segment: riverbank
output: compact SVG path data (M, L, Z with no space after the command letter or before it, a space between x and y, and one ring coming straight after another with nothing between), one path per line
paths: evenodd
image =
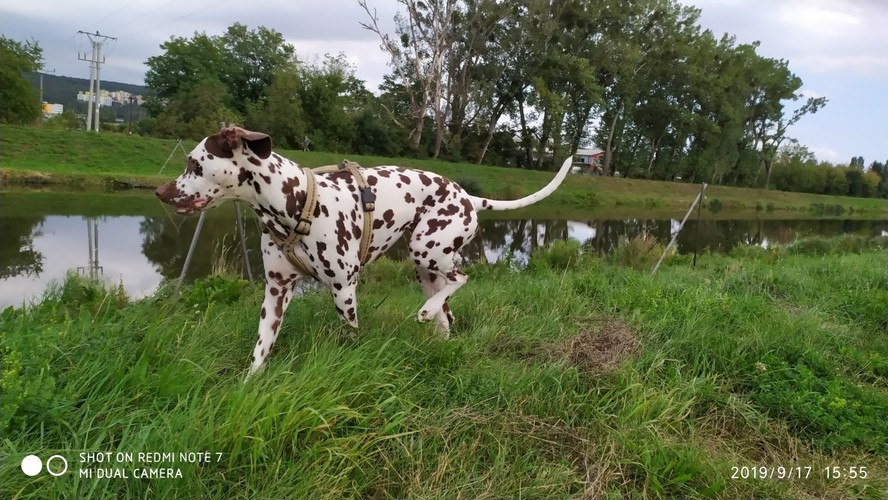
M356 340L349 340L326 292L312 290L291 305L265 371L245 385L242 381L254 338L262 287L233 278L214 276L186 288L179 302L171 301L167 286L152 297L133 302L118 290L103 290L73 277L29 311L8 309L0 315L0 347L3 357L2 398L0 489L36 497L189 497L217 498L386 497L410 498L501 497L565 497L884 498L888 464L888 340L884 311L887 296L883 241L850 237L837 240L804 240L786 249L737 248L731 256L703 256L694 270L685 257L675 257L652 279L648 272L655 254L642 244L628 245L606 260L583 255L569 242L536 252L528 269L515 273L507 263L471 266L469 283L451 299L457 321L451 341L412 320L422 298L408 266L383 259L366 272L359 293L361 330ZM23 455L65 456L71 465L66 477L25 477L18 468ZM169 458L149 464L137 453L209 451L212 458L201 464ZM146 481L133 478L135 468L179 471L181 478ZM80 452L123 452L110 463L80 463ZM121 470L129 479L87 479L81 470Z
M152 189L180 173L184 161L183 151L175 148L177 141L107 133L94 134L72 131L57 131L40 128L2 125L0 129L0 185L62 185L79 188L100 187L119 189ZM656 211L673 214L685 211L699 191L699 185L680 183L571 175L554 194L535 207L555 215L563 211ZM879 218L888 216L888 200L828 196L745 188L710 186L707 191L706 207L709 212L766 214L770 217L799 218L812 217ZM427 160L346 155L365 166L395 164L437 172L459 182L477 194L498 199L517 198L538 190L551 179L551 173ZM295 151L279 151L285 156L309 167L335 163L345 157L341 154ZM195 145L185 140L184 147L187 152ZM161 173L161 168L172 153L172 159Z

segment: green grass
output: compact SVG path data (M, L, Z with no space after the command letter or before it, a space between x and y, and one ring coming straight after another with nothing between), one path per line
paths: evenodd
M108 133L96 134L73 131L59 131L36 127L0 125L0 183L23 184L63 184L71 186L96 186L150 188L168 180L182 171L184 163L182 152L176 151L163 173L159 174L161 167L173 151L176 141ZM571 175L554 194L535 207L553 216L590 211L618 211L622 213L638 213L683 214L700 189L698 185L679 183ZM756 189L713 186L707 189L707 205L711 212L748 213L761 217L838 217L879 218L888 214L888 200L827 196ZM319 152L281 151L283 155L309 167L339 163L345 156L366 166L394 164L436 172L471 187L477 194L498 199L517 198L538 190L551 179L551 173L429 160L378 157ZM193 148L195 142L185 141L185 150Z
M9 309L1 314L0 489L6 498L482 498L706 498L884 498L888 464L888 340L885 310L887 296L884 240L851 240L767 250L739 249L734 256L704 256L693 271L684 256L672 256L654 278L650 277L650 246L638 244L603 261L586 254L576 244L564 243L534 254L528 269L516 272L508 262L470 267L470 281L451 301L458 319L452 340L443 340L428 326L413 322L422 297L406 265L383 259L366 271L359 293L361 330L352 340L325 292L311 291L292 304L265 371L244 385L243 378L255 335L261 287L219 275L195 283L175 302L165 287L154 297L131 303L119 290L104 290L72 277L29 310ZM79 479L78 452L103 452L206 451L222 454L205 465L180 464L183 479ZM25 477L17 467L28 453L67 456L73 470L64 477ZM734 466L812 467L808 479L732 479ZM868 479L826 479L824 467L867 467ZM118 464L128 471L143 464Z

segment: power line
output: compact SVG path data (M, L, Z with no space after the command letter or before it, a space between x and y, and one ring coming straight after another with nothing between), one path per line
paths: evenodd
M150 15L154 13L172 3L177 0L169 0L152 9L133 18L121 24L116 26L116 29L120 29L133 23L139 21L143 20Z
M217 6L230 0L219 0L213 3L189 12L171 20L163 22L162 24L170 24L213 7ZM155 24L131 33L133 35L140 34L154 28L160 24Z

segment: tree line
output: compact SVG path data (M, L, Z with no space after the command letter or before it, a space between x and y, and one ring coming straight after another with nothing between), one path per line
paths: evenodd
M139 122L140 132L157 136L199 138L216 130L220 122L232 122L269 133L282 148L300 148L307 136L313 149L374 155L422 157L548 170L582 146L594 144L603 150L603 175L799 190L863 196L884 196L888 182L882 170L855 165L829 172L830 179L839 174L846 179L827 185L797 179L822 176L811 156L799 156L790 132L794 124L828 104L825 97L804 97L801 79L791 71L787 60L764 57L757 53L758 43L740 44L732 35L717 36L699 25L700 10L671 0L562 0L401 0L392 33L383 29L369 0L358 0L366 15L362 27L378 36L379 48L390 58L390 70L375 94L367 89L343 54L314 61L300 60L280 32L263 27L252 29L237 22L218 37L196 32L192 37L172 37L161 45L161 53L148 59L145 84L152 90L146 105L152 116ZM870 189L874 174L882 187Z

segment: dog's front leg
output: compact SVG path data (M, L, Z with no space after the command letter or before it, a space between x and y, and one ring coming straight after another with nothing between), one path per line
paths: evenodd
M292 297L292 282L282 283L272 279L266 279L265 294L260 316L257 342L254 348L251 367L247 376L248 378L260 370L277 338L282 319Z

